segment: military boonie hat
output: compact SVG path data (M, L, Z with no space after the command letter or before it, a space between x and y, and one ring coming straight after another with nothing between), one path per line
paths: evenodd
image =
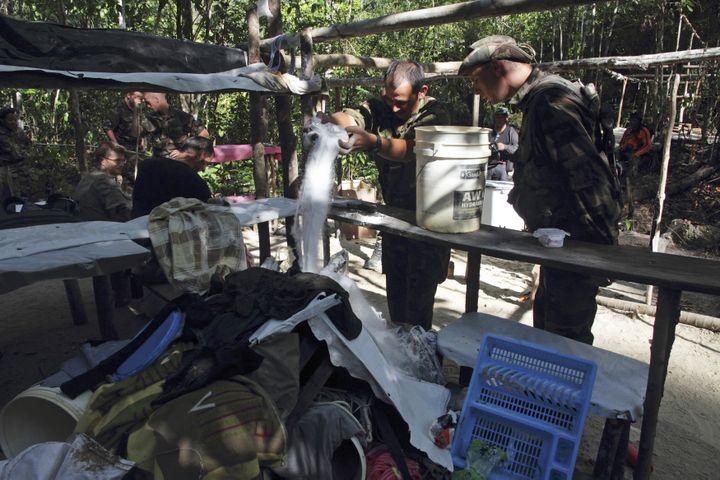
M533 63L535 52L528 44L518 44L512 37L501 35L492 35L481 39L470 46L472 50L463 61L458 71L458 75L469 75L472 70L493 60L509 60L524 63Z

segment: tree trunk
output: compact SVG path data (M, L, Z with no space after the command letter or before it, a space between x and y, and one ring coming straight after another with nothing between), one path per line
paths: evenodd
M715 174L717 170L715 166L710 165L706 165L699 168L691 174L676 182L667 185L665 192L666 196L671 196L679 194L697 185L703 180L708 178ZM651 186L638 191L636 197L636 201L641 201L646 200L657 194L657 189Z
M118 10L118 22L119 28L123 30L127 28L126 23L125 17L126 17L124 0L117 0Z
M71 89L69 92L69 97L68 101L69 105L70 119L74 127L75 145L76 156L80 172L85 172L87 169L85 158L85 150L84 129L81 112L79 95L77 90ZM66 24L65 5L64 0L57 0L58 14L61 24Z

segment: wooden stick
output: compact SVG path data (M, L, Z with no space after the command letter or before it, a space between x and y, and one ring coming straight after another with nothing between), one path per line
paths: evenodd
M658 189L656 206L651 229L650 239L650 248L652 252L656 251L660 236L659 228L662 217L669 164L673 130L677 111L677 93L680 81L680 76L675 73L670 100L671 109L665 135L659 185ZM646 299L646 304L650 305L652 301L652 286L650 285L647 290Z

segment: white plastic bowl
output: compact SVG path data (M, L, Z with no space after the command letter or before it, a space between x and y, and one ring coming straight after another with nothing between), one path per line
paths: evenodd
M558 248L563 246L564 240L565 237L570 235L569 233L563 230L554 228L539 228L533 234L533 236L538 239L542 246L553 248Z

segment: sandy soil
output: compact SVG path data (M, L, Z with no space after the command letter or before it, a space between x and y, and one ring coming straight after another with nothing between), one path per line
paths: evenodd
M654 459L655 479L716 479L720 470L720 447L716 436L720 430L720 334L680 325L672 353L656 442ZM82 280L81 284L90 322L83 326L73 326L61 281L51 281L34 284L0 297L0 309L3 321L0 325L0 350L3 354L0 372L0 406L4 404L24 389L54 372L60 362L76 354L78 345L88 339L99 337L94 312L90 280ZM532 265L483 257L481 276L480 310L531 325L531 311L519 300L529 283ZM630 316L600 307L594 327L596 346L648 362L652 331L652 317ZM384 277L361 266L372 250L371 243L332 238L332 251L344 248L350 252L350 277L357 281L373 305L387 316L384 294ZM463 253L453 252L454 275L440 286L436 301L435 326L440 328L460 316L464 308L465 285L464 281L465 261ZM576 478L583 478L591 472L603 423L602 419L591 417L586 424ZM716 316L720 310L720 299L697 295L683 295L684 308ZM117 309L116 324L124 336L132 335L144 322L143 317L135 317L126 309ZM642 286L624 283L611 285L603 293L609 296L640 298L644 293ZM275 255L282 258L286 253L281 237L273 237ZM245 238L257 254L257 235L249 230ZM630 438L636 443L640 432L634 428ZM630 479L632 471L628 468L625 475Z

